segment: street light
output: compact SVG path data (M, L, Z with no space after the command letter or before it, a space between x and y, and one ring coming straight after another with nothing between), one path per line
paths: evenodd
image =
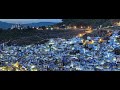
M77 29L77 27L75 26L72 27L75 29Z

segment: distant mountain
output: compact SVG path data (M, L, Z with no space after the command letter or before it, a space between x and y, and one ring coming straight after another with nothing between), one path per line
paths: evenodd
M36 27L43 26L47 26L57 24L57 22L40 22L36 23L32 23L26 24L21 24L24 26Z
M0 21L0 28L6 29L9 28L13 25L15 24L9 23L8 23Z
M46 26L57 24L57 22L37 22L39 23L34 23L22 24L22 25L26 27L27 26L33 27ZM16 24L8 23L0 21L0 28L7 29L7 28L11 28L13 26L11 25L15 25Z

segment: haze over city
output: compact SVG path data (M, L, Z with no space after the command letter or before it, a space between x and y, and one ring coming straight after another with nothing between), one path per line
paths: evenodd
M61 22L63 20L59 19L0 19L0 21L7 22L7 23L11 23L22 24L31 23L44 22Z

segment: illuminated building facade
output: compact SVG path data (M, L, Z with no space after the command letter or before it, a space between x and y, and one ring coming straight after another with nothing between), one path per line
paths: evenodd
M25 27L19 24L14 24L16 25L12 25L11 29L24 29Z

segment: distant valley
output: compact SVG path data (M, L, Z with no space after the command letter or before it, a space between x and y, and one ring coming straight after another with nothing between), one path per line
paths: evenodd
M58 22L40 22L36 23L32 23L24 24L20 24L26 27L27 26L33 27L46 26L53 25L57 23ZM13 27L11 26L16 24L8 23L0 21L0 28L7 29Z

